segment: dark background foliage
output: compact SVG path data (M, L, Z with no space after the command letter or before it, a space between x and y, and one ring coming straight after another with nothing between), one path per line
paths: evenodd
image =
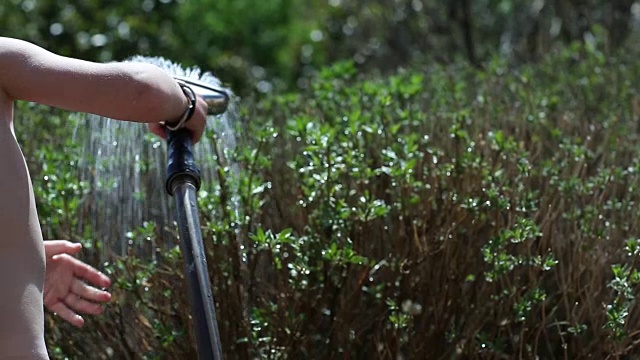
M596 25L606 29L607 42L613 50L623 44L636 27L638 10L632 0L602 1L559 0L555 1L491 0L472 1L468 0L438 1L412 0L337 0L321 1L277 0L266 2L251 0L188 0L136 0L107 5L97 0L78 2L63 0L7 0L0 8L0 34L27 39L63 55L98 61L122 60L134 54L164 56L187 66L196 65L215 72L241 94L245 94L256 86L264 92L274 88L287 89L307 83L302 78L318 70L321 65L349 58L354 60L359 68L393 71L401 66L435 61L448 63L459 58L479 67L496 53L517 62L525 62L539 59L559 44L585 40Z

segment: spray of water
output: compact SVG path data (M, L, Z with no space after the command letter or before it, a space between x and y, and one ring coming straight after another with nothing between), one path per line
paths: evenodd
M98 244L102 244L101 257L104 261L114 253L118 255L133 254L148 257L155 257L155 249L165 246L173 236L167 236L175 230L170 198L165 194L166 146L163 140L152 135L144 124L119 121L92 115L88 117L77 134L84 134L86 152L81 164L81 176L91 190L87 197L84 216L80 221L80 226L92 229L91 235ZM222 115L208 117L206 132L214 131L218 140L217 149L222 151L216 154L223 159L217 159L213 141L206 135L194 148L194 153L202 174L204 191L210 191L212 182L217 176L218 161L226 164L233 173L238 171L237 165L226 161L236 146L236 140L232 125L237 119L237 101L229 89L224 89L218 79L209 72L204 73L197 67L185 68L164 58L135 56L127 61L151 63L158 66L172 75L195 79L226 91L231 99L228 110ZM156 235L142 240L131 231L142 227L146 223L156 225ZM238 211L237 198L233 198L236 202L236 212Z

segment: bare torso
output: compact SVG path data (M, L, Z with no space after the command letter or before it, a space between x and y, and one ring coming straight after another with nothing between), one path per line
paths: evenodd
M43 360L48 359L43 336L44 319L42 294L45 268L44 250L31 182L23 156L12 130L12 103L0 94L0 289L2 289L2 301L0 301L0 359L25 360Z

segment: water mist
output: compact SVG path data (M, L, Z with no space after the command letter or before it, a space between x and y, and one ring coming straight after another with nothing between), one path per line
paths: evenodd
M102 243L100 256L103 261L114 255L134 254L139 256L155 258L155 249L173 244L175 229L170 197L165 194L165 175L167 159L165 142L148 131L146 124L117 121L90 114L81 125L78 132L85 143L85 155L80 164L82 180L88 184L90 191L86 198L84 216L80 222L80 227L89 227L94 241ZM229 108L221 115L209 115L206 132L216 133L218 155L224 159L217 159L213 142L207 133L193 149L204 181L201 190L210 191L217 176L218 160L235 171L237 165L227 163L228 155L237 145L232 123L237 119L236 99L228 89L224 89L230 96ZM136 56L127 61L155 64L173 76L197 80L216 88L223 89L219 80L209 72L202 73L198 67L186 68L163 58ZM142 241L133 236L133 230L143 227L145 223L155 224L157 234Z

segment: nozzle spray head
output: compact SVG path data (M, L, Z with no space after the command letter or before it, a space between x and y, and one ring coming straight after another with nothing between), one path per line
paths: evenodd
M203 100L208 104L208 115L218 115L223 113L227 110L229 102L229 94L222 89L214 87L208 83L192 78L180 76L174 76L175 80L180 80L190 85L196 94L203 98Z

